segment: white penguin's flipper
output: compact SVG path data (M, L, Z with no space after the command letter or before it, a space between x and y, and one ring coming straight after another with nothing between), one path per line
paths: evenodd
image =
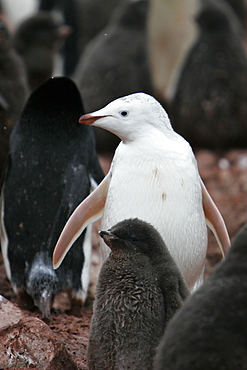
M227 251L230 246L230 241L228 233L223 219L219 211L208 192L202 180L201 179L202 195L203 207L207 224L214 234L223 256L224 258Z
M99 185L75 210L67 222L63 230L55 247L53 254L53 266L55 269L59 267L67 253L75 241L80 235L89 223L93 222L101 217L103 211L110 182L111 176L109 172L104 179Z

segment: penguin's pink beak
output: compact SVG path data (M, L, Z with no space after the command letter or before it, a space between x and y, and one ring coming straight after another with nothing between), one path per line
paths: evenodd
M79 122L79 123L87 125L93 125L93 123L97 120L108 116L105 115L101 116L95 116L89 113L90 114L86 114L80 117Z

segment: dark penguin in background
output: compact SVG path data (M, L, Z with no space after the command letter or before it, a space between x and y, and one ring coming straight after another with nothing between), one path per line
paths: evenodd
M196 293L189 297L182 308L169 323L161 343L155 370L237 370L247 370L247 223L236 236L228 253L225 260L218 266L210 277L202 287Z
M71 28L71 32L65 40L61 48L61 53L63 57L63 63L62 72L65 76L69 76L73 73L79 58L79 33L78 10L77 0L40 0L39 7L40 11L48 11L52 14L57 14L62 19L63 23Z
M109 23L87 46L79 62L73 78L78 86L82 96L86 111L91 112L101 108L110 102L120 97L137 92L143 92L153 95L153 85L151 79L148 56L147 43L147 21L149 6L149 0L126 0L120 2L113 13ZM99 128L95 128L97 151L101 153L110 152L114 152L120 140L113 135Z
M55 64L55 56L67 35L68 35L69 31L68 27L61 23L60 19L58 19L52 14L48 12L38 12L38 13L22 21L16 29L13 36L13 44L15 49L22 59L25 67L28 80L31 90L35 89L40 84L51 77L52 77Z
M242 27L232 8L222 0L203 0L201 10L196 19L199 30L198 39L192 47L183 65L174 96L171 116L174 129L189 141L194 149L206 148L220 151L239 148L247 148L247 61L242 42Z
M38 87L29 98L11 135L9 157L1 193L1 244L3 257L7 275L22 304L27 303L30 296L44 317L49 317L51 307L55 294L68 289L74 299L74 302L81 303L85 300L89 281L89 273L91 249L91 229L87 228L80 238L64 263L59 269L53 271L51 258L54 247L66 221L77 206L104 177L96 155L94 138L92 129L78 123L83 107L79 92L74 83L68 77L52 78Z
M71 33L65 41L63 48L64 62L64 74L68 76L72 75L82 52L83 53L86 46L108 23L110 17L113 11L120 1L126 1L124 0L77 0L40 0L39 9L58 13L63 19L65 23L71 27L72 31Z
M89 338L88 355L88 366L90 370L137 369L144 370L152 369L153 359L167 323L188 295L188 291L178 269L160 235L152 225L138 219L130 219L119 222L108 231L101 231L100 235L112 251L102 266L98 281Z
M24 68L22 63L19 57L12 47L11 36L4 22L0 20L0 96L0 178L1 178L5 162L8 154L9 142L9 136L19 116L28 95L28 86Z
M115 9L119 4L121 2L127 0L89 0L75 0L77 7L77 12L78 36L78 44L80 56L84 53L85 49L89 42L105 28L108 24L113 13Z

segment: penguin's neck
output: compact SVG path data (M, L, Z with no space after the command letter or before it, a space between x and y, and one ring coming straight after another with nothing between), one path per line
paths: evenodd
M139 137L134 140L122 140L115 152L115 156L119 157L121 156L125 156L130 153L137 158L137 156L148 157L149 156L155 158L156 156L163 159L167 158L176 159L190 158L193 156L191 146L182 137L174 132L168 134L161 132L156 131L155 136L152 131L147 135Z

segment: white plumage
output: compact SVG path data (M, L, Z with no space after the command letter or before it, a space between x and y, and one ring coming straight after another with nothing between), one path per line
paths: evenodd
M88 200L88 204L78 206L81 216L80 233L89 221L88 217L83 218L83 209L96 200L95 195L105 194L106 199L101 210L93 213L97 219L102 215L102 229L107 230L121 220L135 217L150 223L159 231L179 268L189 289L193 289L203 281L204 266L207 248L207 236L206 221L203 206L203 186L198 171L197 164L190 145L172 129L169 118L160 104L151 96L141 93L137 93L113 101L104 108L93 113L82 116L80 122L86 124L91 124L108 130L119 136L122 141L116 150L110 170L105 180L106 185L101 193L101 184L95 191ZM223 249L230 244L226 229L224 229ZM74 219L72 215L70 220L66 226L68 232ZM62 233L58 245L64 243ZM222 218L220 218L221 227L225 228ZM66 240L67 250L73 242L73 239L69 246Z

